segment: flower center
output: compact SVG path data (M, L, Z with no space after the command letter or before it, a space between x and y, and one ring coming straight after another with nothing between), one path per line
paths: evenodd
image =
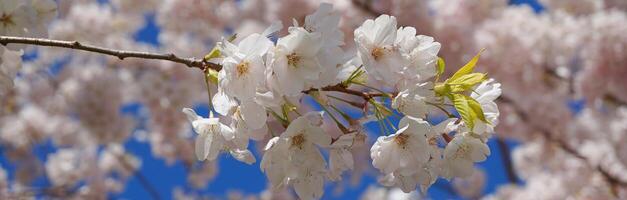
M383 57L385 53L385 48L380 47L375 47L371 52L371 56L376 60L374 61L378 61L381 57Z
M302 134L298 134L300 135L293 136L291 142L291 146L294 147L299 147L297 148L302 149L305 141L305 136Z
M465 144L460 144L457 150L454 155L456 159L457 158L465 158L469 151L470 153L471 147L469 145Z
M14 25L14 23L12 19L11 15L3 14L0 17L0 23L4 25L4 26L13 25Z
M437 138L435 137L431 137L427 139L428 143L428 144L433 146L437 145Z
M297 64L300 62L301 58L300 56L295 53L292 53L286 56L288 61L288 65L295 67L297 67Z
M400 134L394 138L394 142L402 148L405 149L407 145L409 137L409 135L402 133Z
M210 128L210 132L214 134L220 133L219 132L220 128L219 124L212 124L208 127Z
M237 76L240 77L248 73L249 71L250 63L246 61L239 63L236 67L237 72Z

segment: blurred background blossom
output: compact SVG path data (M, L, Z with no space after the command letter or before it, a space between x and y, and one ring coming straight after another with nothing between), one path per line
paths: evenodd
M27 36L76 41L113 48L153 52L173 52L180 56L202 58L222 37L260 33L273 22L280 21L285 25L300 23L323 2L332 3L341 16L340 25L346 40L344 50L355 53L353 31L365 20L384 14L396 16L400 26L416 26L417 33L432 36L443 45L440 53L451 71L461 66L481 49L485 49L477 68L502 83L503 94L497 101L501 113L495 136L488 143L493 152L487 161L476 166L472 177L450 181L438 180L427 193L406 193L379 185L368 151L379 131L376 126L366 126L368 147L352 149L356 168L342 181L326 185L324 199L627 199L627 53L627 1L621 0L419 0L77 0L29 0L30 6L12 6L11 0L0 0L0 14L16 16L12 26L0 23L0 35ZM203 116L208 116L209 110L203 78L195 71L169 62L134 59L121 61L116 58L65 49L10 45L0 48L0 82L15 84L0 90L0 199L22 198L101 199L146 199L158 197L168 199L297 199L291 190L273 191L257 164L245 165L228 156L209 162L197 162L194 156L194 134L181 108L192 106ZM253 147L253 153L258 159L265 143ZM336 127L322 127L331 132L339 132Z

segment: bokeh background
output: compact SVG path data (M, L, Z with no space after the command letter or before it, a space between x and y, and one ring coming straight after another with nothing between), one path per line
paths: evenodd
M584 60L591 59L584 49L591 47L576 35L571 37L570 33L600 31L604 28L582 25L610 19L588 17L600 13L616 12L615 23L625 25L625 3L620 1L607 1L601 5L595 1L520 0L502 1L424 1L429 3L412 3L408 1L359 0L355 1L331 1L343 13L343 27L348 29L346 38L350 38L350 30L367 18L374 18L376 14L387 13L398 16L400 25L416 26L421 34L431 35L444 46L440 56L445 57L448 66L459 66L480 48L487 48L484 69L504 84L504 92L509 100L503 103L502 128L497 128L497 135L506 135L488 142L492 153L485 162L479 163L477 167L483 172L485 180L471 183L480 185L480 196L496 194L501 186L516 184L523 189L534 176L526 174L513 181L507 169L517 168L512 166L512 152L527 143L537 142L532 135L541 132L528 127L548 127L559 138L579 138L568 142L577 148L582 147L586 140L596 141L594 136L569 135L560 128L583 122L580 115L603 116L619 126L625 120L624 109L626 81L608 82L590 89L583 86L573 86L576 75L594 67ZM126 83L149 80L141 70L149 70L157 64L156 81L127 87L133 90L130 100L120 96L118 115L135 122L121 142L125 152L140 160L137 170L129 175L113 174L114 178L121 180L121 190L105 194L107 199L152 199L144 181L149 183L162 199L169 199L177 197L232 199L249 196L258 196L269 188L265 176L260 170L259 162L249 166L223 154L214 164L197 164L192 154L182 156L187 150L163 151L191 144L193 134L183 117L174 124L153 115L179 111L181 107L193 106L200 115L207 116L209 111L202 86L189 86L202 81L199 76L190 79L193 70L157 62L123 61L81 53L74 54L67 51L28 47L22 57L27 69L44 69L55 80L65 82L72 65L90 65L91 59L104 63L98 66L111 66L121 78L124 89ZM179 1L174 0L120 1L59 0L59 17L51 25L49 36L56 39L78 40L116 48L166 52L199 57L206 53L219 38L234 33L243 34L262 31L271 21L282 20L284 24L291 24L291 17L299 19L316 8L320 1L288 0L267 1L237 0L230 3L195 0ZM0 166L5 170L8 183L20 182L20 173L33 173L22 190L32 190L36 199L54 198L56 192L48 193L45 188L56 188L43 167L51 155L64 147L51 137L45 137L30 145L27 157L15 152L15 147L5 141L0 146ZM378 187L376 172L367 170L357 182L345 181L325 184L325 199L360 199L370 187ZM615 128L610 131L615 143L592 143L592 153L583 153L588 159L609 152L616 156L621 167L611 168L611 175L624 179L626 150L619 146L626 136L625 129ZM435 199L467 199L448 181L439 179L424 197ZM567 79L565 86L557 86L550 80L543 86L530 86L526 83L512 84L507 79L531 82L548 79L537 71L549 71L562 79ZM160 90L155 99L168 98L170 108L155 109L152 100L136 101L150 89ZM627 52L622 49L627 41L609 42L618 44L615 56L606 58L617 68L625 68ZM619 183L599 186L615 192L612 198L625 197L625 186ZM579 78L593 82L606 75L614 77L627 76L619 69L618 72ZM540 29L555 30L554 38L544 40L536 38ZM513 106L509 106L512 102L526 114L541 122L525 122ZM373 123L366 126L371 134L371 143L380 129ZM540 163L553 159L557 161L570 162L568 158L556 157L534 158ZM108 148L101 144L91 150L97 156ZM498 30L513 27L520 22L518 34ZM195 186L189 178L195 176L207 185ZM166 134L170 131L178 133L159 139L152 138L156 134ZM174 140L170 137L188 141L177 145L165 144ZM39 164L28 164L21 158L37 159ZM603 161L588 161L593 166L604 166ZM26 73L21 78L25 80L39 80ZM257 158L261 158L259 148L251 148ZM589 180L563 178L563 182ZM565 28L541 23L561 25L576 24ZM175 97L188 95L190 99L185 101ZM595 167L582 167L584 171L595 171ZM535 196L542 199L565 196ZM527 73L523 69L529 66L535 71ZM537 54L549 56L536 61ZM507 11L511 6L524 11ZM81 120L82 115L74 113L72 117ZM174 87L154 85L159 82ZM541 144L552 143L547 138ZM570 187L566 183L555 187ZM608 150L593 151L595 147ZM598 129L584 129L591 133ZM506 26L509 20L515 25ZM77 188L87 182L79 182ZM347 50L352 47L347 41ZM605 126L601 121L596 126ZM506 46L499 50L498 45Z

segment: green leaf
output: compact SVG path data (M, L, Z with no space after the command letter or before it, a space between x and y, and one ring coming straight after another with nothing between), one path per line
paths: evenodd
M208 69L206 74L205 75L207 76L207 80L214 84L217 84L218 82L218 71L212 69Z
M474 99L468 96L452 93L449 97L454 104L454 106L460 115L461 115L462 119L471 131L474 127L475 118L484 122L488 123L485 117L482 109L479 103Z
M465 96L468 102L468 104L473 111L476 115L478 119L486 123L489 123L486 119L483 111L479 102L469 96Z
M484 50L483 48L479 53L478 53L467 63L461 68L450 78L446 81L454 81L454 80L459 78L464 75L468 74L474 71L474 68L479 59L480 55Z
M470 89L476 85L486 80L487 80L487 74L479 73L470 73L472 74L467 74L460 77L447 83L451 89L449 90L452 92L462 92L466 91Z
M441 73L442 75L445 69L445 63L444 59L443 59L440 57L438 57L436 68L436 76L440 77Z
M205 61L209 61L211 59L216 58L221 56L221 53L218 47L214 47L209 53L204 56L203 60Z
M460 94L450 94L451 101L454 103L454 106L457 111L460 115L462 119L465 123L471 130L474 126L474 119L477 118L476 114L470 106L468 101L464 95Z

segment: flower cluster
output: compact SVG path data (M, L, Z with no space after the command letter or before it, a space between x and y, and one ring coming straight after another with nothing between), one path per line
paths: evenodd
M486 142L497 142L501 153L510 152L503 141L513 139L522 143L513 149L507 176L509 181L491 196L497 199L624 199L627 194L626 105L627 3L623 0L537 0L544 8L530 7L503 0L354 1L342 0L139 0L0 0L0 36L47 37L122 50L173 53L182 58L201 57L210 52L202 62L211 66L202 73L168 61L116 58L60 48L40 48L12 43L0 46L0 141L3 156L12 166L0 165L0 199L30 194L32 181L44 177L51 186L41 194L66 199L103 199L122 191L126 180L140 165L139 160L123 148L130 141L149 144L152 156L164 160L166 165L183 165L188 171L185 177L192 188L205 188L216 175L219 161L222 153L248 164L259 163L269 182L265 191L252 197L228 193L230 198L272 199L321 198L327 181L357 182L379 170L381 184L398 188L367 190L362 199L416 199L418 186L423 192L439 177L451 179L455 197L478 198L492 173L472 166L491 154ZM199 199L203 195L187 188L174 191L174 198ZM210 96L208 117L197 115L207 103L207 92ZM54 146L47 156L36 154L41 146ZM342 192L346 184L331 184L336 192ZM485 48L479 62L471 55ZM492 137L495 130L499 133L497 141ZM288 29L278 24L293 24ZM192 106L201 110L182 109Z
M56 15L56 3L52 0L36 0L30 1L8 0L3 0L0 5L0 35L7 36L24 36L47 37L47 26ZM0 46L0 95L7 93L14 85L13 81L21 67L21 58L23 45L15 45L11 44L6 46Z
M222 64L219 72L208 69L205 73L208 84L217 83L217 92L211 99L214 110L224 116L231 116L231 125L224 125L210 111L210 119L199 117L190 108L183 109L198 135L196 142L196 154L199 160L215 160L223 150L242 162L251 163L256 160L247 149L249 139L263 139L270 132L274 137L268 140L260 166L274 187L292 186L301 199L318 199L322 197L324 179L339 180L343 172L354 168L353 157L350 149L364 143L365 135L353 127L347 128L326 108L335 106L329 100L329 92L351 91L358 96L363 95L365 110L363 117L371 117L380 122L388 120L394 109L405 115L400 121L396 133L379 137L371 149L372 164L384 174L381 183L402 188L406 192L411 192L419 185L424 191L439 178L468 177L473 173L473 163L485 160L490 153L486 143L498 121L499 112L494 100L501 94L500 85L482 73L473 73L479 54L446 81L439 81L445 69L444 61L437 56L441 45L431 37L417 34L414 27L398 27L395 16L382 15L373 20L367 20L354 31L357 53L352 55L342 49L343 35L338 26L340 17L329 4L321 4L319 9L306 17L302 26L295 20L285 36L279 37L275 45L269 38L283 27L275 23L260 34L254 33L237 40L224 38L204 59ZM306 93L312 96L327 112L308 112L301 115L298 106ZM334 119L341 135L333 137L322 128L325 114ZM437 125L431 125L425 118L435 113L440 108L451 118ZM378 94L352 90L352 84L374 89ZM339 114L352 123L359 121L338 110ZM329 150L329 165L321 153L321 149ZM447 112L453 107L460 113L460 119ZM384 99L392 99L391 107L385 106ZM380 84L380 90L370 85ZM274 133L283 128L282 134ZM367 108L370 103L373 109Z

